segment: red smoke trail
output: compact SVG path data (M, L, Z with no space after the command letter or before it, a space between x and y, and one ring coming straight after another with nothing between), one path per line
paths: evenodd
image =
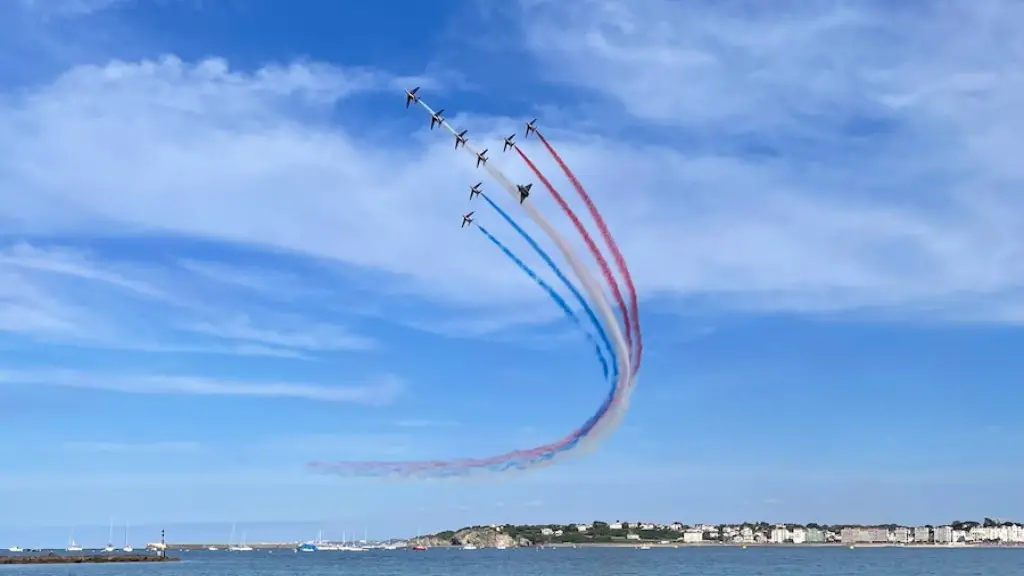
M597 225L606 244L612 252L617 267L626 282L630 301L629 305L634 329L637 337L636 356L632 369L634 374L639 370L642 358L643 350L642 334L639 323L638 301L636 289L623 256L596 206L574 174L553 147L549 143L539 130L535 130L535 133L570 181L580 197L584 201L591 216ZM632 327L627 325L627 341ZM564 203L559 200L561 204L565 207Z
M621 291L607 261L578 217L548 180L518 146L513 146L519 155L549 191L565 213L571 220L597 261L605 280L610 286L617 305L622 316L626 330L625 335L627 346L633 354L632 329L633 324L630 320ZM632 367L631 373L636 374L636 368Z

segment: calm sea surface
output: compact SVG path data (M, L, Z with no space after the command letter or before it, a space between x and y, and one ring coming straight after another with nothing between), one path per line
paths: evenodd
M336 576L750 576L1024 576L1024 549L930 549L867 548L852 550L844 548L791 548L769 548L653 549L649 550L593 548L583 549L453 550L435 549L424 552L394 551L293 553L289 551L227 552L196 552L176 553L183 561L171 564L29 566L0 566L0 575L167 576Z

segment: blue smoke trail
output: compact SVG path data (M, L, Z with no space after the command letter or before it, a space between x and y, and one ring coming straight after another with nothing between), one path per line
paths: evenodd
M568 279L543 248L502 209L485 194L479 194L531 247L544 261L560 280L572 293L581 306L600 337L612 360L612 381L617 381L619 372L618 361L611 343L604 327L597 318L593 310L586 300L572 282Z
M542 279L527 265L518 258L512 251L486 230L485 226L477 225L478 229L497 247L525 273L539 285L556 303L561 308L565 315L583 331L587 339L593 344L602 367L603 376L607 379L609 370L607 361L603 350L598 342L590 332L585 330L582 321L563 298L546 282Z

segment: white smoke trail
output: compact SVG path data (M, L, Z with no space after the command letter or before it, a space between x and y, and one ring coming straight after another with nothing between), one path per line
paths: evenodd
M565 458L589 453L619 425L625 413L634 387L628 347L604 290L565 239L529 201L521 204L517 188L502 172L487 161L481 165L523 208L531 218L556 245L598 310L611 337L619 369L615 388L605 417L595 422L587 434L577 439L575 448L555 453L545 459L506 462L507 467L499 469L480 469L466 470L466 474L454 474L438 477L432 474L438 469L427 468L405 472L401 471L401 462L393 463L397 466L389 473L378 477L399 481L414 478L433 480L456 480L471 481L494 475L504 478L536 468L545 467ZM339 473L360 476L358 471L328 465L322 470L328 473ZM443 118L440 124L454 136L459 133ZM463 146L475 159L478 155L477 149L467 142ZM419 98L417 102L432 116L436 115L434 110ZM558 441L548 445L558 445Z
M622 375L630 373L629 355L624 338L605 294L590 271L573 251L565 239L529 201L520 204L531 218L555 243L590 297L594 301L613 336L620 367L620 382L624 384ZM519 203L519 193L515 185L497 168L489 160L482 165L494 179L500 183L515 201ZM468 141L461 147L475 158L478 156L478 151ZM454 136L459 133L443 118L440 124ZM421 99L417 101L431 116L435 116L435 111Z
M535 207L528 200L520 204L531 218L555 243L590 297L597 306L613 339L620 369L615 394L608 417L594 426L592 432L578 441L579 451L585 453L595 448L599 440L603 439L618 426L624 415L633 387L631 374L630 357L624 337L605 293L601 288L591 272L582 262L563 237ZM519 194L515 185L497 168L488 161L481 164L496 181L519 203ZM476 159L478 151L467 141L462 147ZM443 118L440 124L454 136L459 133ZM436 115L434 110L420 98L417 102L432 116ZM543 465L551 463L552 459L539 464Z

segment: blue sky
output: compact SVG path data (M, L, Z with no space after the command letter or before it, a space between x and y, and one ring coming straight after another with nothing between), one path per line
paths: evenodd
M312 537L318 528L398 535L481 522L575 521L599 518L704 521L943 522L959 517L1024 516L1013 490L1023 478L1017 351L1023 346L1024 217L1018 151L1024 139L1022 48L1015 40L1024 14L1013 2L921 3L912 10L881 2L781 1L765 12L752 2L550 1L343 4L329 2L85 0L58 2L18 0L0 6L0 503L0 546L62 544L72 529L84 544L104 544L108 517L137 526L140 543L168 526L175 540L226 537L233 521L254 540ZM518 182L530 180L525 167L500 153L500 139L534 116L595 197L623 249L640 292L647 355L624 426L592 456L503 481L388 483L313 476L302 467L309 460L484 456L559 438L588 416L607 393L589 347L542 292L482 238L457 227L477 172L416 110L404 110L401 88L416 85ZM523 148L570 198L571 189L532 139ZM480 221L535 265L512 231L483 211ZM572 227L544 193L530 198L568 234Z

